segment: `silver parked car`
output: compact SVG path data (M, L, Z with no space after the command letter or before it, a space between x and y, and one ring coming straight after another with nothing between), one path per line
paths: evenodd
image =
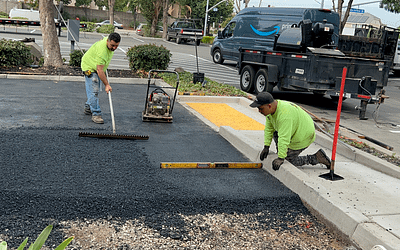
M144 36L145 30L146 28L147 30L147 24L145 23L140 23L137 28L136 30L136 34L142 36ZM158 29L156 33L156 35L158 35L162 36L163 28L162 26L158 26L157 29Z
M99 23L96 23L96 26L99 27L101 26L110 24L110 21L109 20L105 20ZM115 21L114 22L114 26L118 28L119 29L123 29L123 25Z

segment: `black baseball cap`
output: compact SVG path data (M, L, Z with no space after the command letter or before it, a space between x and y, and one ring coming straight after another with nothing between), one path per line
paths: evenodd
M272 95L268 92L261 92L263 93L259 93L256 97L256 99L251 105L250 103L250 107L259 107L266 104L270 104L270 103L274 102L274 99Z

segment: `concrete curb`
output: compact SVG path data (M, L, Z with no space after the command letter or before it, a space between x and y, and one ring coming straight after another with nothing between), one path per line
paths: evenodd
M28 75L6 74L0 74L0 79L17 79L26 80L49 81L55 81L78 82L84 82L84 77L82 76L65 76L43 75ZM125 78L113 77L109 77L109 79L110 83L127 84L148 84L148 78ZM151 80L156 82L156 84L161 84L162 80L160 79L153 79Z
M338 230L363 249L369 249L378 244L387 248L387 250L397 250L400 245L400 240L392 234L381 227L360 212L346 205L340 200L333 197L329 196L329 191L322 187L317 185L308 175L286 161L282 166L279 171L273 171L271 168L263 167L263 169L275 177L295 193L308 205L313 209L325 220L326 220ZM259 162L258 155L259 147L255 147L256 143L249 138L245 138L237 131L229 127L221 127L219 133L229 142L242 153L252 161ZM262 162L269 167L272 163L272 159L277 158L272 155ZM369 158L369 165L374 164L374 159Z

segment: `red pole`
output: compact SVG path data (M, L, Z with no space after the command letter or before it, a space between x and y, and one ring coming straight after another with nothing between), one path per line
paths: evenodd
M331 172L332 177L333 176L335 161L336 152L338 136L340 120L340 117L342 105L344 90L345 82L347 71L347 67L344 67L343 69L341 82L341 86L339 100L338 104L336 120L335 127L334 137L332 151L332 158L331 156L332 161L330 170Z

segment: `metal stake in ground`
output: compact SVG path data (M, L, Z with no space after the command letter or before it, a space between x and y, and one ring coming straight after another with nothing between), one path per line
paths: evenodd
M318 176L325 179L329 179L333 181L336 180L343 180L344 178L338 175L334 174L334 169L336 153L337 144L338 136L340 121L340 117L342 105L344 90L346 76L347 72L347 68L345 67L344 66L342 74L341 87L338 104L336 121L335 126L334 138L333 142L332 153L330 171L329 173Z

